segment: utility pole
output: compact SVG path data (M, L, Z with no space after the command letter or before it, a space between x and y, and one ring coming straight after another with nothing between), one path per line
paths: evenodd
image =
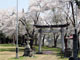
M17 9L16 16L16 58L19 58L18 53L19 49L18 48L18 0L16 0L16 11Z

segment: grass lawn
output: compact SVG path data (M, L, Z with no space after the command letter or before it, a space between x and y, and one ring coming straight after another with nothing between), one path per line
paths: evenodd
M0 44L0 59L3 60L55 60L53 59L58 60L68 60L68 58L64 58L59 55L58 52L59 54L61 49L59 48L54 48L42 47L42 51L46 51L44 50L49 51L53 51L54 54L53 55L49 55L48 53L48 55L44 54L40 55L42 54L38 55L40 54L36 54L32 57L23 57L24 52L22 51L24 51L24 47L19 47L19 59L17 59L15 58L16 54L15 51L16 51L15 47L16 49L15 45L11 44ZM35 46L36 53L38 50L38 46Z
M0 48L1 46L4 47L15 47L15 45L13 44L0 44Z

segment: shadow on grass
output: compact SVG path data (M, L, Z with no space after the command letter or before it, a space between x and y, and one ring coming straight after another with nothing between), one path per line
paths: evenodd
M68 60L68 58L66 58L65 59L64 54L61 53L61 48L56 47L58 48L56 48L52 47L54 48L50 47L44 47L46 46L42 47L42 51L53 51L53 53L49 55L55 55L56 56L61 60ZM38 46L35 47L38 52Z
M64 56L65 55L61 53L61 48L55 47L57 48L52 47L48 47L44 46L42 47L42 51L53 51L53 53L52 54L57 56L61 56L62 59ZM38 46L35 46L36 51L38 51Z

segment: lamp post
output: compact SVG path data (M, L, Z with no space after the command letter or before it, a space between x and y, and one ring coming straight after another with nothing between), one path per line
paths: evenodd
M20 58L18 56L18 50L19 52L18 45L18 0L16 0L16 58Z

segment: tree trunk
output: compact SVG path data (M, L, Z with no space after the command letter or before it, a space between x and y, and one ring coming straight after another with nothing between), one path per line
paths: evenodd
M57 45L56 34L54 34L54 46L52 47L56 47Z
M34 39L30 39L30 46L32 50L33 48Z
M58 40L54 39L54 47L57 47L57 41Z
M42 46L44 46L44 42L45 36L44 34L42 42Z
M57 40L59 36L58 34L54 34L54 46L52 47L57 47Z
M78 35L78 50L79 48L79 33Z
M67 49L67 41L66 37L64 37L65 49Z
M15 36L13 34L13 44L15 44Z
M35 45L37 45L37 39L35 39Z

